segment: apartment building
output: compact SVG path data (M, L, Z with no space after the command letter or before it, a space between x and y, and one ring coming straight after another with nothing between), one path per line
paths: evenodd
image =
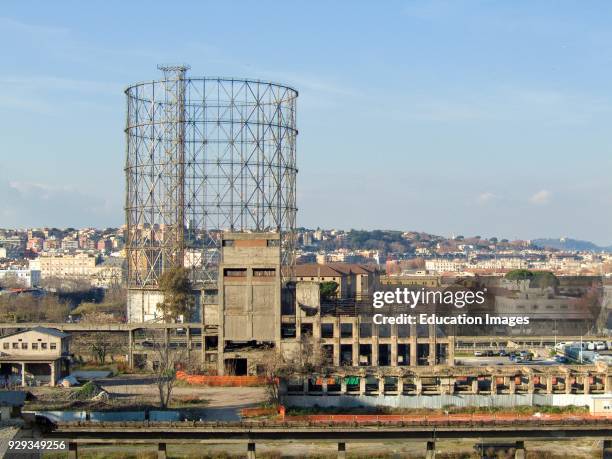
M124 263L124 259L111 257L104 259L94 255L86 253L66 254L47 254L43 253L40 257L30 262L30 269L39 271L42 279L55 278L70 278L83 279L92 282L92 284L104 287L120 283L123 277Z

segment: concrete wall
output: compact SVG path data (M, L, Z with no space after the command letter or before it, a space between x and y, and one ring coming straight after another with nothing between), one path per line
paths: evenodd
M129 290L127 294L127 316L128 322L135 323L147 322L153 320L157 317L160 317L161 314L157 312L157 304L163 301L163 294L159 291L135 290Z
M313 396L290 395L283 397L283 403L288 406L305 407L341 407L345 408L382 406L396 408L418 408L441 409L451 405L459 407L484 407L491 406L504 407L541 405L554 406L563 406L574 405L581 406L590 405L592 397L588 395L564 394L525 394L503 395L480 395L466 394L464 395L400 396L369 396L365 395Z
M319 312L320 306L320 291L319 284L316 282L301 281L296 283L296 313L301 317L306 317L307 315L306 311L302 307L311 312Z
M6 421L10 419L11 417L11 412L12 408L9 406L0 406L0 421Z

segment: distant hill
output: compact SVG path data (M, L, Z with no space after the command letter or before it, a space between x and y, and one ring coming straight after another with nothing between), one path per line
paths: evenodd
M531 241L533 245L545 248L547 247L561 250L574 251L585 251L602 252L600 251L612 252L612 246L604 247L599 246L589 241L585 241L568 238L553 239L549 238L543 238L537 239Z

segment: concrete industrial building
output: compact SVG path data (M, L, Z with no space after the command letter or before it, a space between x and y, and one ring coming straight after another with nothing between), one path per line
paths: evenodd
M219 333L218 338L219 360L219 370L221 374L228 372L235 374L255 374L263 353L272 348L280 349L281 339L281 271L280 238L278 233L227 233L223 235L219 277Z
M16 332L0 337L0 371L5 383L9 383L14 376L18 377L22 386L26 386L29 381L36 381L55 386L56 382L60 377L68 372L69 358L69 335L55 329L41 327L37 327L29 330Z

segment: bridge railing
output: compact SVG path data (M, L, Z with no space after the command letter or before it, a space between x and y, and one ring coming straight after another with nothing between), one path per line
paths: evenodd
M160 428L187 429L193 428L204 429L212 429L225 428L229 429L278 428L296 427L311 428L353 426L369 426L402 427L407 426L434 427L461 427L465 428L489 426L522 426L529 425L535 428L539 426L594 426L601 425L612 426L612 415L590 415L554 414L537 416L516 414L442 414L438 415L417 416L413 415L322 415L288 416L272 419L235 422L185 421L160 422L144 421L126 421L108 422L86 421L61 421L54 423L56 429L67 430L86 427L93 428Z

